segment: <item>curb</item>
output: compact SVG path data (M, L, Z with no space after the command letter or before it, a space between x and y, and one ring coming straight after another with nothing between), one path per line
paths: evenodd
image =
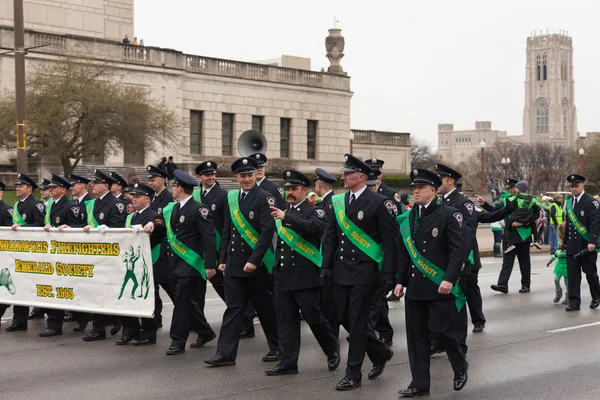
M489 249L483 250L480 249L479 254L480 252L480 257L494 257L494 254L493 249ZM534 247L530 248L530 253L547 253L549 256L549 249L538 249ZM502 257L497 257L500 258Z

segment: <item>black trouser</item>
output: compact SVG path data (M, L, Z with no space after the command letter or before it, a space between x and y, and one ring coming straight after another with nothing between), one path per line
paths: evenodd
M467 367L466 359L455 333L454 324L454 311L455 307L454 298L430 301L424 300L413 300L405 297L405 310L408 351L412 377L411 387L421 391L430 391L430 357L431 337L435 338L445 350L455 374L464 371Z
M64 310L50 309L45 309L41 311L48 315L47 322L47 328L51 330L62 331L63 323L65 312Z
M190 327L201 337L209 338L215 336L214 332L207 321L204 314L204 309L206 289L206 281L201 277L183 277L176 280L174 305L173 316L170 330L171 344L184 349L189 335Z
M222 300L225 301L224 286L224 278L223 274L224 273L217 269L216 268L216 272L213 278L209 280L215 291Z
M531 271L530 248L529 242L523 242L515 244L516 248L511 252L503 254L503 262L498 280L498 285L508 287L508 283L514 266L515 256L518 258L522 279L521 277L521 283L522 287L529 288L531 283Z
M92 324L92 331L97 334L102 336L106 336L106 331L105 329L106 325L116 324L121 317L113 315L97 314L91 314Z
M256 311L252 303L253 302L248 302L244 315L241 330L248 332L254 332L254 319L256 315ZM273 287L274 283L273 279L270 274L266 279L266 284L267 288L272 295L274 295L274 289Z
M157 318L157 309L160 298L157 292L159 283L158 285L155 280L155 297L154 295L155 305L154 318L141 318L141 325L140 322L140 318L134 317L126 317L122 318L123 322L123 336L138 338L156 339L156 334L158 329L159 321ZM174 282L170 280L166 280L161 283L170 297L174 290L172 286Z
M301 290L287 291L282 291L275 281L275 307L277 316L280 352L281 353L279 365L284 368L297 369L301 339L301 321L299 311L300 310L321 348L327 357L331 357L339 348L338 340L320 308L320 287Z
M6 311L10 306L11 305L0 304L0 319L2 318Z
M456 307L452 308L453 316L453 323L456 337L460 344L461 349L466 356L468 348L467 344L466 344L468 332L468 321L467 308L466 304L460 309L460 313ZM463 293L467 293L468 287L468 277L470 275L461 275L458 281L458 284L463 292ZM434 337L433 333L431 338L432 344L432 348L437 349L444 349L443 340L438 337Z
M321 292L321 305L322 311L325 317L333 330L335 337L338 338L339 336L340 325L338 316L337 315L337 306L334 293L335 291L333 285L323 285Z
M369 314L369 322L375 331L379 334L379 338L383 338L389 341L393 339L394 332L389 319L389 307L386 296L387 294L384 288L384 284L383 282L378 287L375 293Z
M28 323L29 307L19 306L13 306L13 317L12 324L18 326L22 326L27 327Z
M155 319L158 325L162 324L162 317L163 303L159 293L161 286L173 303L174 303L175 293L175 277L169 272L171 268L166 258L161 258L153 266L153 270L155 290L156 305L155 314Z
M373 300L374 295L380 285L363 285L351 286L341 285L335 286L335 296L338 307L338 314L342 326L350 333L349 342L348 358L346 372L346 377L361 380L362 376L361 369L365 354L366 353L371 361L378 364L384 363L389 357L391 350L376 338L372 327L369 323L369 313Z
M225 288L225 299L227 307L224 314L218 342L217 354L228 360L232 361L236 359L239 343L239 336L244 316L249 302L251 301L257 313L271 351L279 351L277 324L272 292L268 289L272 281L269 275L250 277L237 277L225 276L224 280Z
M480 288L478 284L478 280L479 268L477 269L472 269L471 273L467 277L467 288L465 294L466 296L470 314L473 325L481 325L487 323L482 309L482 298Z
M597 259L597 252L592 252L574 259L572 255L567 255L568 292L570 305L580 307L581 301L580 286L581 284L582 270L585 274L590 290L592 300L600 300L600 286L596 263Z

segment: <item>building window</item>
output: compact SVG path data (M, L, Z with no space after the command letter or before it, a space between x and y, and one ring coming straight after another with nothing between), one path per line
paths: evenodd
M255 130L260 132L263 133L264 116L252 116L252 130Z
M563 137L567 137L568 135L568 109L566 101L563 101L562 108L563 128Z
M201 154L202 132L203 112L195 110L190 110L190 154Z
M291 118L280 118L280 158L290 158L290 140L291 122Z
M318 128L318 121L312 120L307 120L307 159L316 159L317 132Z
M226 113L222 113L222 156L233 156L233 146L234 118L235 114Z
M543 59L543 80L547 80L547 56L544 52Z
M541 56L538 54L536 57L537 64L536 65L536 77L537 81L540 81L541 79Z
M546 102L542 100L537 104L536 109L536 133L549 133L549 111Z

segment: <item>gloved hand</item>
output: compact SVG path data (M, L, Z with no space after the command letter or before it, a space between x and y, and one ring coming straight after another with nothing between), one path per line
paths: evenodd
M138 224L134 225L132 225L131 228L134 233L138 233L143 229L142 225Z
M386 293L394 289L396 285L396 275L394 274L384 274L384 289L385 293Z
M100 231L103 235L105 232L108 228L107 226L103 224L103 225L98 226L98 231Z
M549 267L551 263L549 262L545 265L548 267Z
M320 277L323 284L323 285L327 286L331 286L332 284L332 280L333 274L331 269L326 269L322 268L321 270Z

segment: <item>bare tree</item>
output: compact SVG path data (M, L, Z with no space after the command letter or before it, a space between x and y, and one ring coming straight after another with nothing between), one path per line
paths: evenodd
M430 147L419 141L411 136L411 170L418 168L424 168L431 169L436 161L435 156L431 151Z
M95 154L114 154L122 150L125 145L148 152L161 145L173 148L179 144L177 133L182 125L181 119L160 102L152 98L146 88L123 84L118 70L108 63L83 60L68 57L56 62L38 64L28 79L27 95L28 139L29 148L40 156L60 159L65 173L70 173L83 157ZM15 102L14 93L8 93L0 99L0 146L14 150Z

